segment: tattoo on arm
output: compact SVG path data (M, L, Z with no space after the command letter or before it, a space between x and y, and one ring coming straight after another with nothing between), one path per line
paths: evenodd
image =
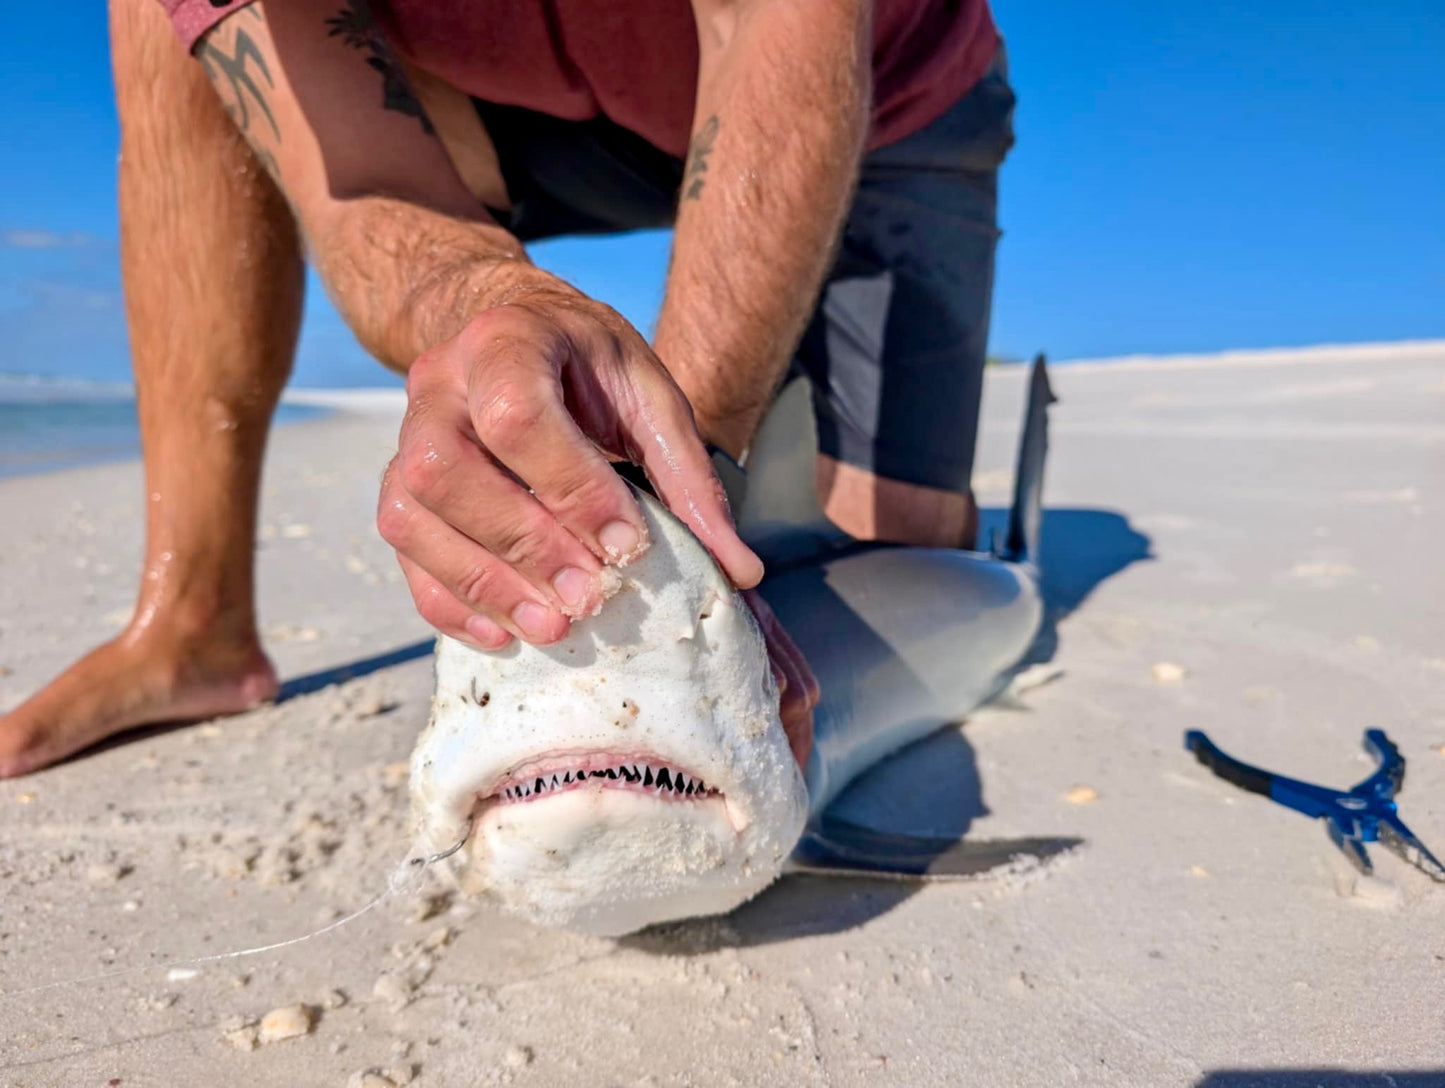
M719 126L718 117L714 115L706 120L691 141L682 186L684 199L695 200L700 198L705 182L705 177L708 167L707 158L713 149Z
M273 177L279 177L277 165L270 151L258 143L256 137L262 129L258 121L253 133L253 119L262 118L276 144L281 143L281 133L254 72L263 80L266 90L274 90L274 81L264 56L252 38L243 29L237 28L231 43L232 53L226 53L221 35L212 34L207 36L197 56L208 77L221 95L223 104L237 127L250 144L257 158Z
M335 15L326 20L329 37L339 37L349 46L366 54L366 63L381 75L383 80L383 108L417 118L427 135L435 135L434 130L420 102L414 94L404 69L393 53L375 19L369 0L347 0L346 5Z

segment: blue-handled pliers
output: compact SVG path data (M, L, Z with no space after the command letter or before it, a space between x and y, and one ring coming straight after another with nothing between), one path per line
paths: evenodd
M1382 730L1372 728L1364 733L1364 748L1381 762L1370 776L1346 792L1302 782L1245 764L1222 751L1201 731L1193 730L1185 733L1185 746L1207 767L1218 776L1250 792L1259 793L1308 816L1323 819L1332 840L1360 872L1369 875L1374 870L1363 844L1376 841L1438 882L1445 882L1445 868L1399 818L1394 797L1403 785L1406 764L1403 756Z

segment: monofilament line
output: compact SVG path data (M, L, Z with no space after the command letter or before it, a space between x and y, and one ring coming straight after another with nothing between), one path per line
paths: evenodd
M470 817L461 838L446 850L426 856L409 858L390 875L386 889L358 910L311 932L292 938L260 946L225 952L97 973L92 975L49 983L14 991L0 991L0 1003L50 990L181 967L190 967L265 954L305 943L335 931L355 921L392 896L407 890L409 882L403 877L412 872L420 872L427 866L450 857L462 848L470 835L473 822Z

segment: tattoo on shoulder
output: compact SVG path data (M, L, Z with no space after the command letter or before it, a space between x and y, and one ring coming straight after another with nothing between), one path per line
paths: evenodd
M690 145L682 184L683 198L693 200L699 199L703 190L708 166L707 159L713 149L719 126L718 117L714 115L708 118L694 136Z
M396 58L377 23L369 0L347 0L345 6L335 15L327 18L328 36L341 38L347 46L365 53L367 64L383 77L383 108L417 118L427 135L434 135L434 130L420 102L414 94L403 67Z

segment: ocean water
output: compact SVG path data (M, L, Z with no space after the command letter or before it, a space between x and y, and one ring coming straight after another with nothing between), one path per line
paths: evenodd
M134 393L129 387L79 381L0 375L0 477L51 471L85 464L139 458L140 448ZM277 415L278 424L325 415L326 408L283 404Z

